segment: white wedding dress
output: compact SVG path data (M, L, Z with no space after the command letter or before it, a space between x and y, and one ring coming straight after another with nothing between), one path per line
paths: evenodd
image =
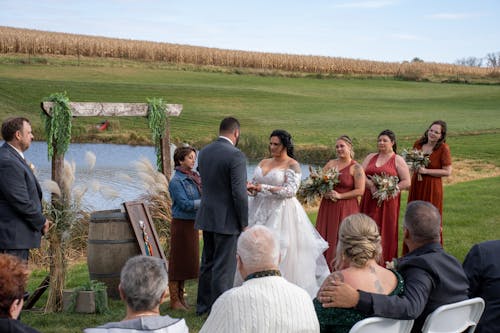
M301 173L290 169L271 169L265 176L259 165L254 172L253 182L282 187L277 193L272 193L266 190L259 192L253 197L249 197L249 226L258 224L266 226L271 229L279 241L280 251L280 270L284 278L304 289L314 298L322 282L330 274L323 252L328 248L328 244L319 234L311 223L305 211L295 195L300 185Z

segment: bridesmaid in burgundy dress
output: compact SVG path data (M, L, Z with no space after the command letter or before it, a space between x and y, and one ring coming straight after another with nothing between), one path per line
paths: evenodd
M326 194L321 201L316 222L316 228L320 234L328 243L330 247L323 253L331 271L334 265L333 261L336 255L336 250L338 238L338 232L341 221L348 216L360 212L358 198L364 193L365 187L365 177L363 169L360 164L353 160L354 154L352 140L346 135L342 135L336 141L336 154L337 158L327 162L323 169L327 170L335 168L340 171L340 183L336 185L334 190Z
M397 176L399 180L398 186L401 191L410 188L410 174L409 169L404 159L396 153L397 146L395 133L390 130L383 130L378 137L378 153L372 153L367 156L362 164L367 177L366 184L366 189L361 204L361 212L371 217L377 224L381 235L383 263L398 257L398 223L400 207L400 195L385 201L379 206L377 204L377 199L372 198L372 194L377 190L374 184L371 180L372 175L384 173L391 176Z
M443 201L443 192L442 177L450 176L452 171L452 163L450 149L446 143L447 123L441 120L438 120L433 122L420 139L415 142L413 148L421 150L425 153L429 154L430 164L426 167L422 167L412 175L411 187L409 191L408 202L419 200L430 202L437 207L441 215L441 244L443 244L442 231ZM403 254L406 254L407 249L404 243L403 250ZM419 173L422 180L417 179Z

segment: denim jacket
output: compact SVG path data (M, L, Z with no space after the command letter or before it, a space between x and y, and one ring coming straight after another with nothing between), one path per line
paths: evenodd
M200 205L200 201L201 195L196 184L185 174L176 170L175 173L170 182L169 186L169 190L172 201L172 218L195 220L197 210Z

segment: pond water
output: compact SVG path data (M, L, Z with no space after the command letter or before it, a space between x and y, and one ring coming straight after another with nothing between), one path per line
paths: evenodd
M71 144L68 151L65 155L65 159L76 163L75 186L86 186L88 190L83 199L83 207L91 211L98 210L119 209L123 202L137 200L145 191L133 163L144 157L148 159L154 164L156 160L154 147L148 146L138 146L107 144L93 144ZM47 147L46 142L32 142L30 147L25 153L26 159L34 165L36 169L35 173L40 183L51 178L51 164L47 156ZM112 188L119 196L113 197L103 194L104 191L93 191L91 184L97 183L103 188ZM96 157L95 167L90 171L84 157L87 151L92 152ZM249 162L247 166L248 180L252 177L257 162ZM309 173L307 165L302 165L302 178L307 177ZM45 200L51 196L45 189L44 194Z

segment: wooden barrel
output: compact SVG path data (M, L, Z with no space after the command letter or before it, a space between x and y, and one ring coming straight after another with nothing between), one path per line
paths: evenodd
M141 254L139 246L132 227L127 218L127 214L117 210L96 211L91 214L89 226L87 256L87 260L90 279L104 282L107 286L107 292L109 297L115 299L119 299L119 293L118 288L121 270L127 260L131 257Z

